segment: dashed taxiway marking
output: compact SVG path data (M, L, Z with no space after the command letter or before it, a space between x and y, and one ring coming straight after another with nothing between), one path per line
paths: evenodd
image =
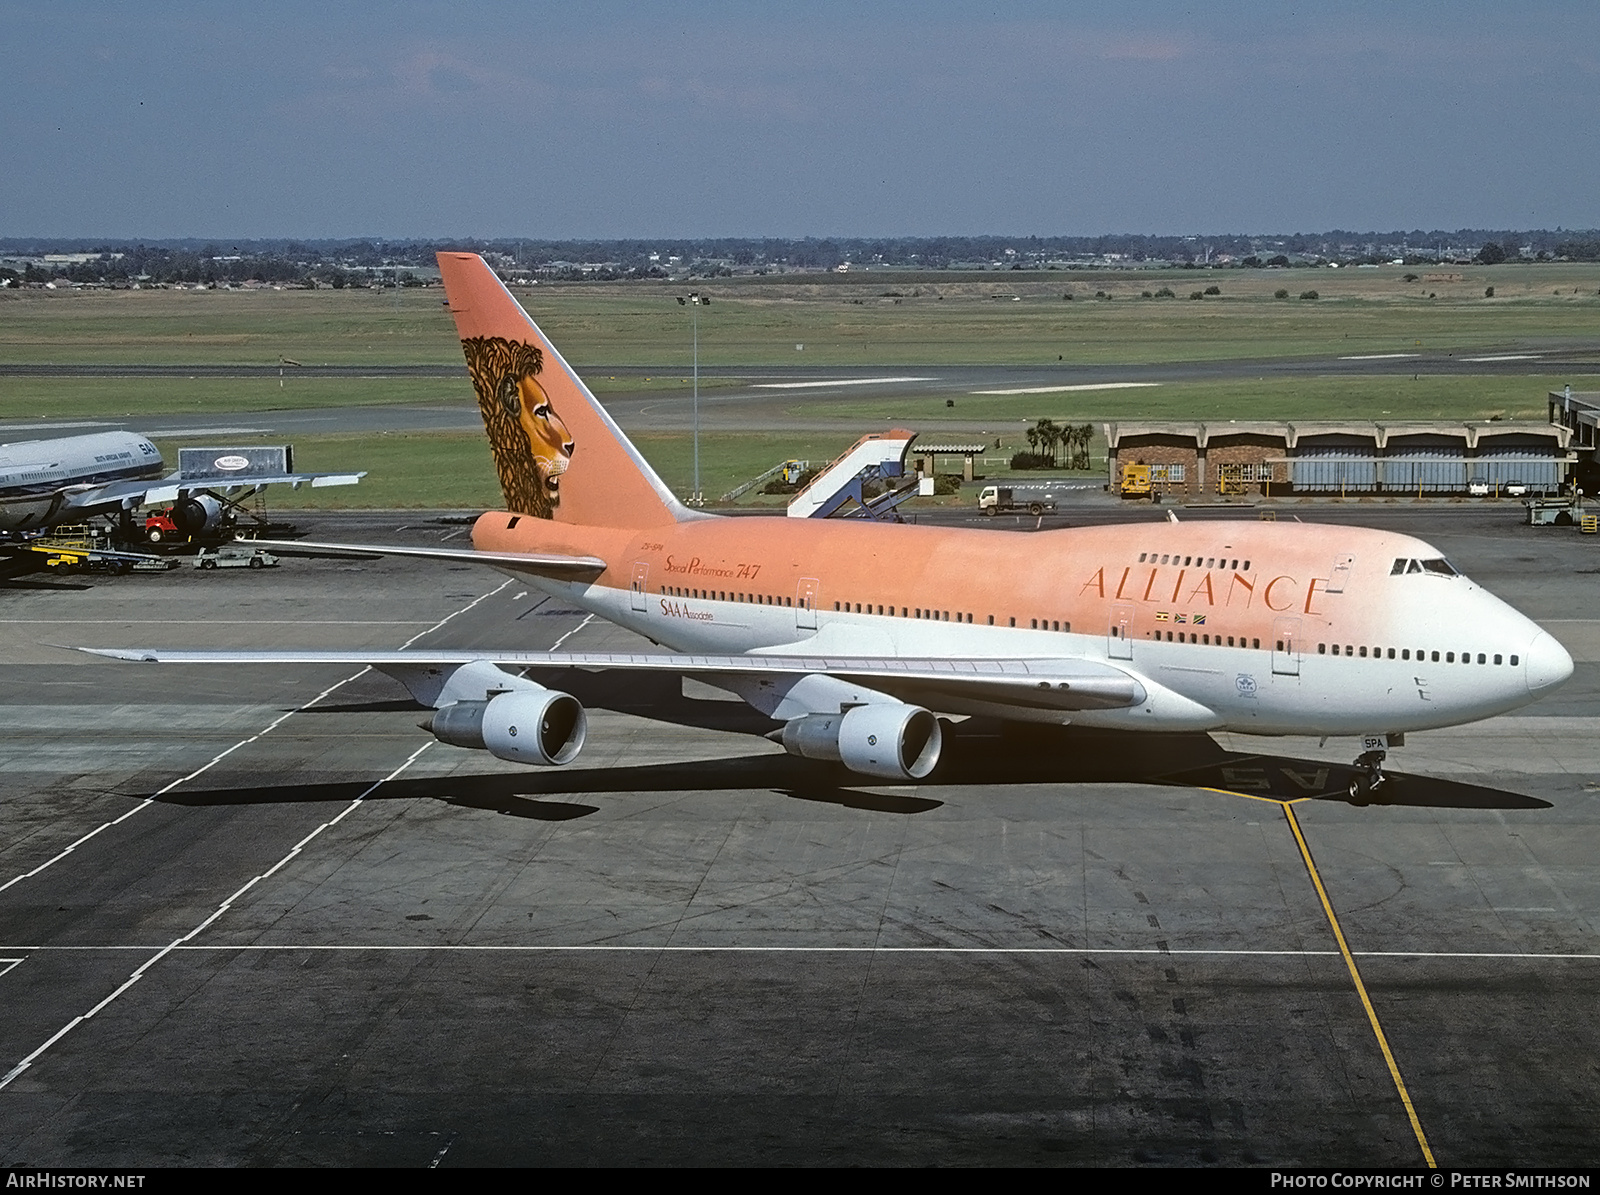
M1405 359L1421 357L1420 353L1403 352L1397 353L1354 355L1339 356L1338 360L1351 361L1359 361Z
M200 767L172 782L119 816L104 823L73 842L52 857L33 869L15 876L0 886L1 893L23 880L37 875L69 856L81 846L106 830L118 825L151 806L161 797L205 773L238 750L260 740L296 714L306 711L339 689L363 675L371 669L365 667L325 689L305 704L279 716L261 730L239 741L213 757ZM441 628L450 621L508 587L513 582L508 578L495 589L484 594L418 633L401 645L402 650L411 646L421 638Z
M429 742L419 747L398 767L383 779L376 782L352 801L337 816L323 823L300 840L273 866L250 880L225 899L212 913L187 933L158 950L134 971L127 980L85 1013L74 1018L23 1059L0 1080L0 1089L4 1089L53 1046L80 1025L94 1017L130 989L156 964L200 934L231 908L234 903L259 883L269 878L298 856L304 848L326 830L336 825L361 805L370 794L405 771L433 743Z

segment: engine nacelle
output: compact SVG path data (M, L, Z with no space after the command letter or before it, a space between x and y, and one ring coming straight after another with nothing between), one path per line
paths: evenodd
M926 709L902 703L853 706L842 714L811 714L787 722L782 731L782 743L787 752L801 757L842 762L849 770L866 775L898 780L919 780L928 776L937 764L942 746L942 734L937 718Z
M172 506L170 518L183 535L192 537L217 528L221 524L224 508L222 503L211 495L202 494L183 498Z
M567 764L579 754L586 739L587 723L585 708L569 694L542 688L534 690L523 689L501 693L485 701L460 701L442 707L421 725L442 742L457 746L488 751L497 758L512 762L545 766Z

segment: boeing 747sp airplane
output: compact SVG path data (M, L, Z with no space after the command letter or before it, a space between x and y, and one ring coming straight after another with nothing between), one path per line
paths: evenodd
M532 667L674 672L729 690L782 725L773 735L796 756L838 761L859 774L902 781L928 778L941 755L941 714L1136 730L1362 737L1355 797L1382 783L1383 752L1406 732L1470 722L1525 706L1565 682L1574 665L1550 634L1454 569L1437 548L1406 535L1336 526L1248 522L1159 523L1025 533L780 518L718 518L682 506L484 262L472 254L442 253L438 258L507 504L477 519L472 551L321 545L491 564L671 650L629 654L495 650L369 652L105 650L113 658L183 663L364 661L393 675L434 712L426 726L441 741L531 765L567 764L586 739L586 715L575 698L518 674Z

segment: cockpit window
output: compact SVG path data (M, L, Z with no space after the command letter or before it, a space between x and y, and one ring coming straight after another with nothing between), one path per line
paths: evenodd
M1430 573L1436 575L1453 577L1461 575L1445 558L1436 558L1431 560L1396 559L1391 569L1391 575Z

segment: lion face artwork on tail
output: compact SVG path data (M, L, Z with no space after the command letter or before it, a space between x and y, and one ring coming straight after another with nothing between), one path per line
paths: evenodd
M537 347L496 337L474 337L462 342L509 512L550 519L559 501L559 478L567 469L574 447L573 439L535 377L542 371L542 354Z

